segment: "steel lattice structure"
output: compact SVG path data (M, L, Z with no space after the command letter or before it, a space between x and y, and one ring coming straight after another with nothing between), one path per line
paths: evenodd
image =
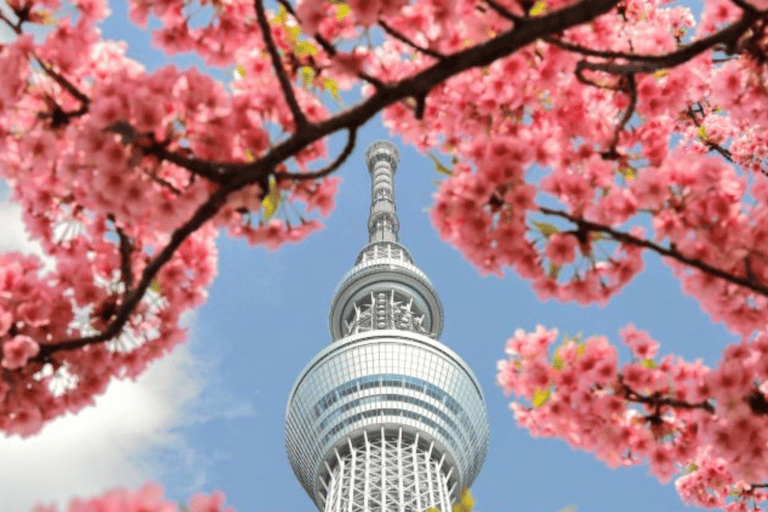
M371 211L368 222L369 242L335 292L329 316L332 343L313 358L300 375L290 393L286 416L286 448L293 471L320 511L331 512L377 511L420 512L433 506L447 512L457 500L461 490L470 486L480 471L487 451L489 437L486 408L479 382L463 360L439 340L443 325L443 310L438 296L427 276L416 267L409 252L398 241L399 222L394 199L394 173L400 160L396 147L387 141L376 142L369 146L365 155L372 181Z

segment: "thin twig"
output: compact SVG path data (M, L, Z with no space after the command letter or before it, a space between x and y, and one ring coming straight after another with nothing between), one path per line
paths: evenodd
M684 409L702 409L714 415L715 410L712 404L706 401L696 403L692 403L667 397L655 396L648 396L640 394L630 388L623 380L623 376L619 375L619 382L623 388L624 392L623 398L632 402L645 404L655 406L667 406Z
M337 158L330 164L324 168L317 171L306 173L295 173L281 172L275 173L275 177L279 179L296 180L301 180L303 181L317 179L324 177L335 171L340 166L344 163L351 154L355 146L358 127L351 127L348 131L348 137L347 142L344 148Z
M68 80L39 58L35 56L35 61L40 65L47 75L79 101L86 107L90 104L90 98L79 90Z
M633 115L637 104L637 92L635 79L634 75L630 74L625 76L626 88L626 92L629 97L629 103L619 123L616 127L610 144L607 152L602 155L606 158L615 159L619 157L617 149L620 135Z
M580 61L577 65L577 72L581 69L586 69L620 75L644 73L652 73L658 70L671 68L688 61L698 55L718 44L723 43L729 47L733 46L740 36L744 34L759 16L756 10L746 10L741 18L727 27L707 37L681 47L675 51L660 55L646 55L635 57L626 57L630 62L623 64L618 64L606 62L600 62Z
M494 0L485 0L486 2L493 10L506 19L516 24L523 23L526 19L522 16L516 15L505 8L500 4Z
M707 138L701 137L702 142L710 149L717 152L727 160L732 163L734 162L732 157L732 153L727 149L723 147L718 144L711 141ZM696 127L700 128L703 126L696 116L692 108L689 107L686 112L688 116L693 122Z
M297 130L299 130L308 124L308 120L300 108L291 83L287 75L271 32L271 28L267 19L262 0L254 0L254 6L256 13L258 23L262 33L262 38L272 61L273 67L277 76L286 101L291 111Z
M119 248L121 264L121 279L125 286L125 292L128 293L131 289L133 285L133 273L131 267L131 255L133 251L133 246L132 242L122 229L115 224L115 232L117 233L119 240ZM114 225L115 221L114 216L110 215L110 219Z
M708 274L722 279L728 282L742 286L761 295L768 296L768 287L747 278L737 276L699 260L687 256L672 248L664 247L648 240L637 237L628 233L618 231L610 227L585 220L562 211L539 206L539 211L545 214L564 218L574 223L580 228L588 232L592 231L604 233L611 236L614 240L631 245L648 249Z
M391 36L423 54L439 59L443 59L445 55L435 50L433 50L427 47L420 46L392 27L383 20L379 20L378 23L385 32Z

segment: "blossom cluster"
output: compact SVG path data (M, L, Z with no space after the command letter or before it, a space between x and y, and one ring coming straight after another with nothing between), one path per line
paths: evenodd
M149 363L186 339L181 316L201 304L216 272L215 238L219 230L272 250L287 242L297 242L322 227L313 210L326 217L332 210L339 179L327 177L310 180L264 179L233 188L215 202L225 184L214 164L246 166L264 156L274 144L274 135L294 131L295 122L264 52L264 42L254 27L253 2L226 2L211 26L190 30L178 26L186 8L182 2L131 2L133 17L140 21L147 8L162 19L157 42L168 51L196 50L216 66L237 62L239 72L229 89L197 69L179 70L173 64L151 71L126 56L126 44L103 39L97 26L110 13L106 0L73 1L12 1L5 20L17 20L16 38L0 46L0 174L11 185L14 200L21 204L27 232L42 245L48 266L37 255L0 254L0 431L25 437L37 433L48 420L91 404L113 378L136 377ZM323 141L306 145L274 172L309 172L327 157ZM321 100L297 86L297 101L310 120L327 115ZM273 20L275 40L285 48L296 42L288 24ZM42 35L34 37L23 32L24 24L39 24Z
M603 336L564 340L558 344L558 332L540 327L530 334L519 329L507 343L508 359L499 362L498 382L507 394L513 393L517 398L511 405L517 421L534 435L560 437L575 448L590 452L611 467L645 464L662 483L677 475L677 489L685 502L708 508L742 506L734 504L766 501L768 495L759 486L768 479L768 335L762 333L751 340L729 346L715 368L673 356L657 357L659 343L629 324L620 334L623 343L629 347L633 358L621 365L616 348Z
M74 499L63 512L94 512L99 511L124 512L234 512L233 508L224 506L224 496L219 490L210 495L198 493L192 496L186 506L180 506L163 498L163 489L156 484L148 483L136 490L118 488L111 490L99 497L88 499ZM57 508L53 506L38 505L32 512L57 512Z
M711 317L743 337L743 343L727 348L715 369L669 356L656 361L657 343L631 326L621 333L634 358L620 366L616 350L602 337L567 342L550 354L556 331L519 332L508 344L510 360L500 364L500 384L531 404L513 406L519 421L537 435L556 435L614 466L646 462L662 481L678 475L678 489L686 502L735 510L766 499L760 483L768 479L767 386L768 258L768 42L765 0L707 0L697 21L688 6L666 0L591 1L575 0L303 0L279 3L272 12L253 0L130 0L130 18L141 27L152 26L154 44L169 54L194 52L209 66L233 70L228 87L200 71L167 65L151 72L127 56L125 44L103 38L99 26L109 13L107 0L9 0L0 20L12 35L0 48L0 175L10 184L28 230L54 263L16 253L0 255L0 432L30 436L56 416L89 405L114 377L132 377L186 338L180 316L201 304L216 271L215 238L220 230L271 250L307 237L332 210L339 180L331 177L325 136L347 129L351 148L357 128L377 112L364 98L379 98L389 128L423 151L442 151L450 161L430 216L439 233L484 274L512 270L530 282L541 299L605 304L643 269L643 255L651 250L666 258L686 293L693 295ZM173 510L150 485L139 492L117 491L102 500L153 510ZM564 31L552 15L575 6L588 11L605 4L605 13ZM342 91L359 92L362 103L333 111ZM550 28L504 53L536 23ZM215 499L190 510L219 510L221 498ZM496 57L465 62L496 47ZM75 504L75 511L101 506Z

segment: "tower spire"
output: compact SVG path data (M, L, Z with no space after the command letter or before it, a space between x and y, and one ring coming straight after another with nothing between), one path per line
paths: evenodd
M368 223L369 243L380 242L398 242L399 221L396 211L394 192L394 175L399 162L399 154L397 148L391 143L387 141L376 141L369 146L366 152L366 160L371 179L371 205Z

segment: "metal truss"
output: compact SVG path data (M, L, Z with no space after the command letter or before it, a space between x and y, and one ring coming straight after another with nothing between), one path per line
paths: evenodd
M421 512L430 507L435 507L444 512L451 511L451 499L454 489L448 490L448 482L452 469L446 475L443 465L446 456L437 453L432 443L420 442L418 433L415 437L403 433L402 427L395 431L387 430L383 426L380 432L364 432L362 436L355 439L347 438L347 449L342 454L336 449L336 465L332 469L329 465L330 483L322 482L326 488L324 512Z

